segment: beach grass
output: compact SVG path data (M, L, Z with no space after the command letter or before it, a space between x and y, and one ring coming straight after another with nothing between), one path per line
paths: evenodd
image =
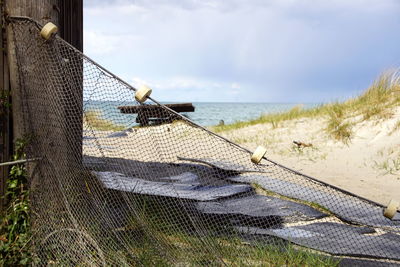
M328 109L328 117L326 131L331 137L337 140L342 141L345 143L349 142L353 134L352 128L354 124L350 121L346 120L346 109L339 103L333 103Z
M234 227L228 224L223 225L219 222L211 220L198 226L202 228L200 236L194 230L193 222L182 212L182 208L169 201L160 203L158 198L141 196L137 199L137 213L126 226L127 232L133 233L131 248L133 253L142 264L150 266L169 266L173 265L192 266L281 266L339 266L339 260L313 250L303 248L282 240L258 241L247 242L236 232Z
M380 163L379 164L376 160L375 162L375 166L379 169L383 170L384 172L384 174L391 174L395 175L400 173L400 156L399 158L391 159L387 159L384 161ZM400 179L399 177L398 179Z
M121 125L119 125L113 122L102 117L102 115L101 111L95 110L89 110L84 113L84 122L88 125L94 129L102 131L120 131L124 129L125 129L125 127Z
M279 246L276 244L264 244L260 242L251 244L245 242L238 238L208 237L199 238L183 234L169 234L161 233L164 239L169 241L168 246L160 245L157 241L141 243L134 247L132 251L136 256L138 261L145 266L240 266L339 266L340 261L331 257L306 250L289 243L285 246ZM122 257L119 255L115 257L117 261L121 261Z
M390 134L390 135L399 130L400 130L400 120L398 120L392 129L389 134Z
M359 96L341 102L337 102L322 104L312 108L304 109L300 104L287 111L269 114L265 114L256 119L247 121L239 121L231 124L212 126L212 130L218 133L243 128L249 126L260 124L270 124L272 128L278 128L282 122L303 118L323 118L326 122L325 132L334 139L348 143L353 135L353 126L360 122L374 119L376 120L390 118L393 114L393 108L400 106L400 70L391 70L383 73Z
M140 195L130 198L134 212L125 221L124 226L106 232L101 223L91 222L86 227L90 234L97 241L96 246L102 249L103 255L116 266L134 266L138 265L151 266L339 266L340 260L324 253L299 246L278 238L256 239L249 241L229 223L224 223L219 219L202 220L187 213L183 210L183 206L172 199ZM102 194L102 190L97 192L93 186L99 183L90 176L86 176L87 181L92 189L91 194ZM61 265L72 261L59 253L53 261ZM76 262L76 266L85 266L87 258L81 258ZM113 202L120 198L115 191L109 201ZM93 258L99 258L96 251L93 251ZM117 235L121 240L115 238ZM87 208L85 204L81 206Z

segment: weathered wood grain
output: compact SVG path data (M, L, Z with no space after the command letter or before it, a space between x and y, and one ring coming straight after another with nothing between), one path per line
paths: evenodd
M25 16L33 18L42 24L44 24L51 21L59 27L59 13L57 9L59 6L60 0L39 0L35 1L23 0L5 0L5 11L8 16ZM9 64L11 91L11 95L13 103L12 107L14 139L21 138L23 134L23 122L22 120L23 116L21 108L21 98L18 78L18 74L15 51L15 45L13 42L13 37L10 24L7 27L7 51Z

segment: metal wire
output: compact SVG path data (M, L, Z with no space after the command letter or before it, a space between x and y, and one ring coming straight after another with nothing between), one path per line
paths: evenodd
M19 160L8 162L6 162L0 163L0 166L10 166L14 165L21 164L25 163L40 160L38 159L21 159L23 160Z

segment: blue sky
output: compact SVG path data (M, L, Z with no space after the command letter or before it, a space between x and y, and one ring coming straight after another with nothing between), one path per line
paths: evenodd
M84 4L84 52L96 61L135 86L145 83L153 88L153 96L161 101L253 102L323 102L343 99L360 94L383 70L400 67L400 0L394 0L186 0L86 0Z

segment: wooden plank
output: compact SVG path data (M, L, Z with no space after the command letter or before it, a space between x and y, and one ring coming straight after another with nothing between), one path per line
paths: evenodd
M162 114L167 113L168 113L165 109L160 106L156 105L136 105L134 106L120 106L119 105L118 110L119 108L121 113L129 114L133 114L141 112L146 113L151 113L156 115L158 113ZM193 112L195 111L195 107L190 103L180 103L178 104L166 104L165 106L175 111L176 112Z

